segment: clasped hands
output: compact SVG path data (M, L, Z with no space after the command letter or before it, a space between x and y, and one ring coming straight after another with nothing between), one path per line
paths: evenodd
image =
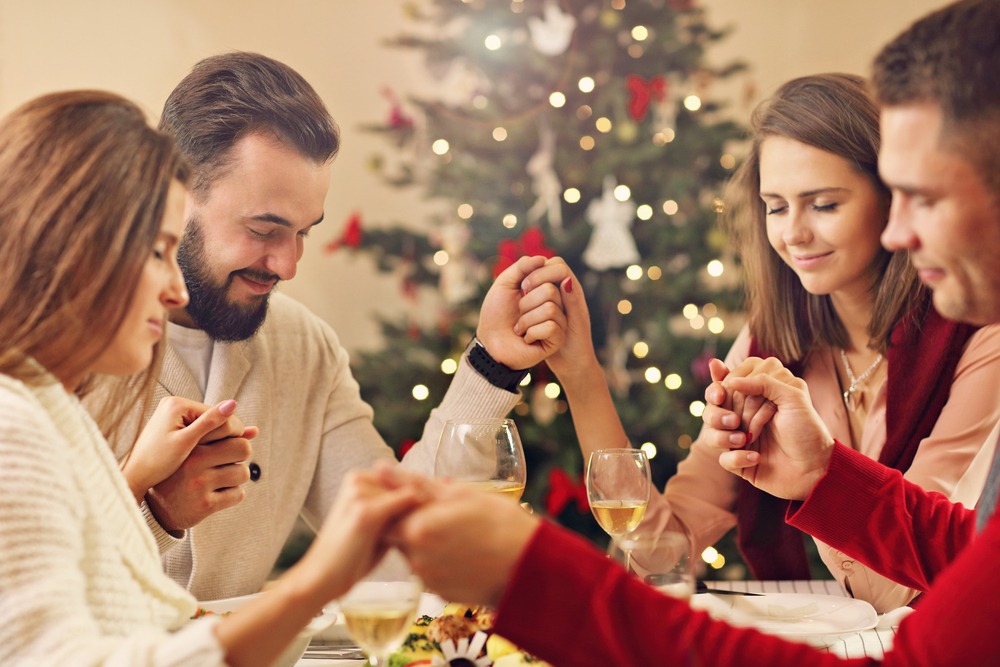
M826 472L835 442L812 405L806 382L794 375L776 359L750 357L730 372L718 358L710 361L710 370L713 381L705 392L706 408L703 414L704 429L701 436L709 444L727 450L720 455L719 461L723 468L742 477L758 488L777 497L794 500L804 500Z

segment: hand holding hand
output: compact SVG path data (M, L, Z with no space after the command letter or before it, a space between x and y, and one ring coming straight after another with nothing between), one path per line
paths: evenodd
M406 513L411 511L428 498L421 486L412 485L386 485L382 480L383 466L387 469L395 467L380 461L374 469L354 471L347 476L315 540L300 563L304 571L317 578L315 585L324 591L322 597L328 600L344 593L379 562L387 548L386 535L390 528Z
M497 277L484 300L477 329L477 336L493 359L513 369L519 370L532 367L550 355L562 345L565 338L566 323L558 283L566 278L569 269L560 261L550 265L542 256L521 258ZM524 281L529 279L533 289L527 293L521 292Z
M527 276L522 283L526 301L543 289L559 292L566 319L564 342L546 359L546 363L564 384L572 384L576 378L594 380L586 372L600 367L593 345L589 312L585 297L576 277L561 258L552 258L540 269Z
M142 500L148 489L174 474L181 466L197 444L236 434L242 435L248 431L234 414L236 407L235 401L225 401L214 407L179 397L166 397L160 402L149 421L143 429L122 465L122 471L138 501ZM257 434L253 428L247 438Z
M738 391L749 397L758 397L765 401L757 412L766 416L767 424L756 436L749 449L735 449L720 455L720 464L729 471L740 475L762 490L778 497L799 500L806 497L826 472L834 442L812 405L805 382L796 377L775 359L750 358L731 372L721 383L725 392ZM720 424L712 423L715 419L725 417L724 411L717 411L704 419L710 427L721 428Z
M774 406L761 396L747 396L742 392L724 387L723 381L731 372L720 359L712 359L709 363L709 370L713 381L705 391L706 406L703 416L704 428L699 438L711 445L724 449L750 445L754 440L754 434L759 434L774 415ZM736 377L745 372L745 365L733 376Z
M236 401L226 401L211 409L199 403L178 397L166 397L160 404L136 444L136 449L169 451L167 435L172 435L178 444L171 458L172 466L162 466L157 480L142 490L150 508L166 531L179 531L192 527L211 514L239 503L245 495L241 487L250 477L247 463L252 453L250 441L258 432L256 427L245 427L235 415ZM134 493L143 487L133 487Z
M413 570L428 588L449 599L471 603L498 604L516 563L537 527L538 519L507 498L463 486L434 480L395 467L382 470L384 481L388 486L413 487L428 500L403 518L389 537L407 557Z

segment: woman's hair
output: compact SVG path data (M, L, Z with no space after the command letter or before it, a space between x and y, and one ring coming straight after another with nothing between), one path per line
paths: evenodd
M806 291L795 273L770 246L766 229L766 207L760 197L760 147L767 137L785 137L842 157L869 180L884 203L884 219L872 223L886 226L891 195L878 176L877 157L880 139L878 109L861 77L845 74L822 74L794 79L781 86L772 98L756 109L751 120L751 146L749 155L734 175L727 190L728 208L724 222L741 255L747 289L750 332L756 337L761 350L775 355L785 363L803 362L816 343L845 348L849 339L828 295L813 295ZM874 306L869 331L872 348L885 352L893 326L929 298L904 252L890 253L880 248L872 266Z
M0 122L0 371L29 383L45 382L45 370L60 379L82 377L111 342L131 305L132 295L161 227L171 182L187 182L187 169L169 136L152 128L139 107L116 94L98 91L70 91L41 96L19 107ZM162 352L157 345L156 364L120 387L117 398L124 398L125 393L149 395ZM108 397L106 404L128 409L128 403Z

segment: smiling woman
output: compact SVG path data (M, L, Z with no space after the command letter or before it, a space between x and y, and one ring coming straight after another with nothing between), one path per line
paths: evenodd
M749 357L775 356L807 383L811 400L832 435L867 456L904 472L907 479L972 507L979 498L989 457L976 457L1000 415L994 396L1000 389L1000 326L973 327L944 320L935 312L905 253L891 254L879 245L890 211L890 195L878 176L879 113L861 78L844 74L821 74L788 81L752 115L750 152L730 183L727 225L745 268L749 320L727 356L726 365L733 370ZM736 526L741 554L759 579L789 580L814 578L802 533L784 522L785 505L719 466L719 451L754 442L755 433L704 429L662 494L651 498L642 525L644 533L684 529L691 535L693 550L699 553ZM883 612L909 603L918 593L874 573L837 550L817 541L819 556L832 575L854 595ZM574 410L574 424L584 453L606 446L618 417L610 410ZM563 380L565 368L550 363L572 402L601 384L603 377ZM748 424L758 404L744 404L738 399L734 408ZM647 555L638 550L631 555L640 570Z
M162 403L177 420L165 434L153 433L154 448L137 445L121 471L97 425L78 400L94 374L139 375L122 385L117 408L129 408L156 376L155 351L162 339L167 309L183 307L188 298L176 258L183 227L186 167L168 136L151 128L139 108L115 94L93 91L49 94L27 103L0 122L0 414L0 664L43 666L64 664L242 666L270 665L330 599L342 593L377 560L376 539L388 521L414 504L413 493L388 491L362 509L359 496L372 497L372 475L349 475L313 550L274 589L231 616L187 622L196 611L195 599L163 572L159 551L138 503L147 489L174 473L201 438L227 424L236 406L231 400L212 408L174 397ZM155 415L147 430L164 428Z

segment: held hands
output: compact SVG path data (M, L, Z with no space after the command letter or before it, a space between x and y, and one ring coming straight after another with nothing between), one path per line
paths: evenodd
M387 548L386 534L402 516L427 500L426 491L419 485L387 485L382 481L383 470L391 466L380 461L372 470L354 471L347 476L324 523L310 548L296 568L302 571L322 593L324 601L332 599L344 593L379 562Z
M212 407L180 397L165 397L159 404L122 465L122 470L137 500L141 502L148 489L174 474L182 465L198 442L208 442L248 431L234 414L236 406L235 400L226 401ZM251 428L247 437L251 438L256 434L256 430Z
M499 275L485 297L481 310L477 336L494 359L513 369L530 368L546 358L561 347L566 337L567 320L563 310L559 284L571 274L562 260L547 260L540 256L521 258ZM525 283L532 286L530 290L524 287Z
M833 447L833 439L812 406L805 382L796 377L775 359L749 358L728 374L718 361L712 367L714 381L706 391L707 406L703 417L709 442L731 450L720 455L720 464L729 471L742 476L761 490L779 497L796 500L804 499L826 472ZM739 433L734 430L741 426L748 433Z
M516 563L537 528L538 519L507 498L463 486L434 480L395 466L380 469L381 481L389 488L416 488L426 501L400 520L387 538L405 554L413 570L429 589L450 600L495 605L500 599Z
M250 441L258 432L255 426L246 427L235 415L236 401L226 401L212 408L180 397L168 397L162 400L141 434L130 457L130 462L138 451L160 452L165 462L159 468L159 474L151 476L149 485L133 486L133 493L141 490L150 508L163 528L171 533L192 527L211 514L239 503L245 495L241 485L249 481L248 461L252 452Z
M522 283L522 288L526 294L525 301L541 290L553 290L559 293L566 320L563 344L546 359L546 363L564 384L572 384L579 375L581 380L593 381L593 376L587 376L587 372L597 370L600 374L600 381L603 381L603 372L600 368L593 345L588 307L582 290L576 277L562 259L557 257L548 260L545 266L529 275Z

